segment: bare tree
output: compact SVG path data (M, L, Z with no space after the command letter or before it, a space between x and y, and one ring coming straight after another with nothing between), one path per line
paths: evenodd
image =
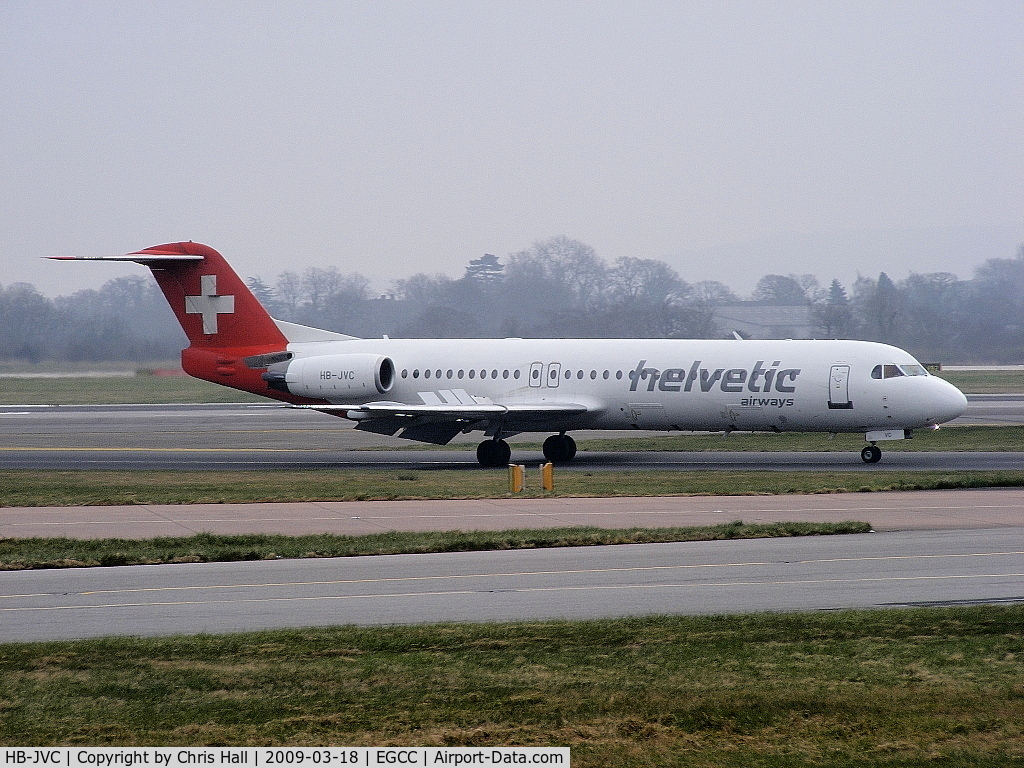
M795 305L807 303L806 290L796 277L770 274L761 278L756 285L752 295L753 300L779 305Z
M736 294L724 284L718 281L702 281L695 283L692 287L694 300L700 304L712 307L735 302L739 300Z
M295 320L297 316L302 293L300 276L292 271L285 271L278 275L275 289L278 305L282 310L282 320Z

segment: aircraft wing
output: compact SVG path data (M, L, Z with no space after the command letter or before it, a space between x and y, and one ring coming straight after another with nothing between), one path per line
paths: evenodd
M297 405L292 407L320 411L357 421L357 429L382 434L393 435L401 431L400 437L442 445L447 443L457 434L483 422L499 423L502 434L509 435L522 431L519 425L538 422L556 423L560 420L568 420L590 413L595 408L582 403L554 402L520 402L501 404L489 402L459 403L441 402L441 398L425 398L439 401L420 404L409 404L394 402L375 402L356 404ZM432 393L420 393L421 397Z

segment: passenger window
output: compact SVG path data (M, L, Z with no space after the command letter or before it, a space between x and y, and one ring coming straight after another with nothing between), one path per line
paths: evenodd
M413 378L419 379L419 373L420 375L419 369L414 369L413 374Z
M453 378L453 371L452 369L448 369L446 375L449 380Z
M427 368L424 372L424 378L429 379L431 375L431 371Z
M484 369L480 371L480 378L482 379L486 379L487 373L485 369Z
M615 376L617 380L621 380L623 375L622 370L617 370Z
M518 380L520 377L520 372L518 369L514 371L513 375L516 380Z
M495 368L491 373L491 377L494 379L498 379L498 372Z
M597 371L595 370L591 370L590 375L591 380L595 380L597 377Z
M435 371L436 378L441 378L442 376L442 371L439 369Z
M571 371L567 369L564 375L566 379L570 379L572 375Z
M458 379L460 379L464 378L464 370L460 369L457 374Z
M408 378L408 369L403 369L401 374L402 378Z
M584 377L584 372L585 371L581 370L577 372L577 379L582 380Z
M509 370L505 369L502 374L503 378L507 380L509 377Z
M475 378L475 373L476 373L474 369L470 369L469 372L469 378L471 379Z
M608 380L610 376L610 374L609 370L604 370L603 373L603 378L604 380Z

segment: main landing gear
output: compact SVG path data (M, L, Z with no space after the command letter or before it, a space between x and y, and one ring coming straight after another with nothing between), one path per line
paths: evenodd
M882 450L875 445L870 445L861 450L861 459L866 463L876 463L880 461L882 454Z
M477 460L482 467L499 467L508 465L511 457L511 450L507 442L501 439L488 439L479 444L477 450ZM547 438L543 445L544 456L553 463L567 463L575 457L577 450L576 442L568 435L562 433Z
M574 440L563 432L558 435L553 435L547 438L543 444L542 449L545 457L553 463L569 463L575 456L578 449Z
M477 459L480 465L484 467L498 467L508 465L511 457L511 450L506 441L499 439L489 439L480 443L477 449Z

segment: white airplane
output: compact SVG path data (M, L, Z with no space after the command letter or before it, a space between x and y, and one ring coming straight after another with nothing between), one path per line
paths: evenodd
M553 462L569 462L576 454L576 444L567 432L583 429L866 433L862 460L872 464L882 457L876 442L909 438L915 429L934 428L965 413L968 401L956 387L932 375L906 351L880 343L844 340L482 339L363 339L273 319L218 252L202 244L188 242L160 245L122 256L55 258L137 262L150 267L191 344L181 352L183 369L194 377L355 421L356 429L443 445L460 433L482 431L487 438L477 448L478 463L485 466L506 466L512 453L504 438L523 432L552 432L543 445L543 455Z

